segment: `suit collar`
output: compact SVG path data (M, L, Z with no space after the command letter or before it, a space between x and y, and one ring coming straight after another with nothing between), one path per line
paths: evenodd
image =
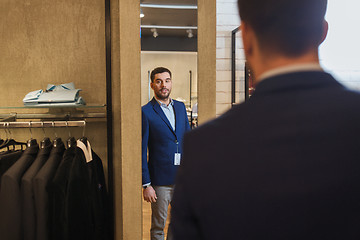
M274 76L263 80L256 85L256 89L252 97L254 97L265 94L269 94L281 91L301 90L322 87L331 87L329 86L338 87L342 87L342 85L335 80L330 74L320 71L308 71L306 72L296 72Z
M258 77L259 82L264 79L277 76L278 75L286 74L295 72L299 72L318 71L323 71L319 63L306 63L304 64L294 64L280 67L269 70L265 72L261 75Z
M156 100L156 101L159 105L164 107L165 106L169 106L167 105L158 100L154 97L152 98ZM172 105L173 107L174 103L174 102L172 98L170 98L170 100L169 105Z
M172 132L173 132L176 137L177 135L177 131L179 128L178 123L179 125L179 121L177 119L177 113L179 113L179 107L176 101L173 100L173 105L175 117L175 132L173 129L169 121L165 115L159 104L155 98L154 97L151 101L151 103L155 112L156 112L165 123Z

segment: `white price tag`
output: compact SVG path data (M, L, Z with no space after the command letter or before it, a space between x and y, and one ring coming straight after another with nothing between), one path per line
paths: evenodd
M174 165L180 165L181 157L181 153L175 153L174 161Z

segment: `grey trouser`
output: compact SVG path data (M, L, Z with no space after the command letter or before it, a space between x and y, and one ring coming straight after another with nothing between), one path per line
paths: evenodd
M151 235L151 240L164 240L164 230L166 222L168 211L168 207L172 200L174 185L170 185L168 186L153 186L154 189L156 193L157 199L156 203L151 203L152 213L151 227L150 231ZM172 240L172 237L170 232L170 228L169 227L167 236L167 240Z

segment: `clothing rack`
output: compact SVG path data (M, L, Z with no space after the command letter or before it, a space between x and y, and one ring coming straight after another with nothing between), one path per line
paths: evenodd
M64 127L85 127L86 125L86 121L30 121L26 122L0 122L0 128L45 128Z
M13 121L11 120L6 120L9 119L64 119L68 120L76 118L78 119L91 118L106 118L106 114L104 113L72 113L68 112L70 113L57 113L59 114L53 113L22 113L0 114L0 119L3 119L0 121Z

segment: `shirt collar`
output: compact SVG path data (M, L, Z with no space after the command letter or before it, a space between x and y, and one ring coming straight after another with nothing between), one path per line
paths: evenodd
M171 105L172 107L174 104L174 103L172 99L170 97L170 101L169 105L167 105L163 103L157 99L155 98L157 102L158 102L161 107L167 107Z
M313 71L323 71L323 70L319 63L308 63L304 64L296 64L272 69L263 73L259 78L258 82L259 82L267 78L273 77L279 75L285 74L293 72Z

